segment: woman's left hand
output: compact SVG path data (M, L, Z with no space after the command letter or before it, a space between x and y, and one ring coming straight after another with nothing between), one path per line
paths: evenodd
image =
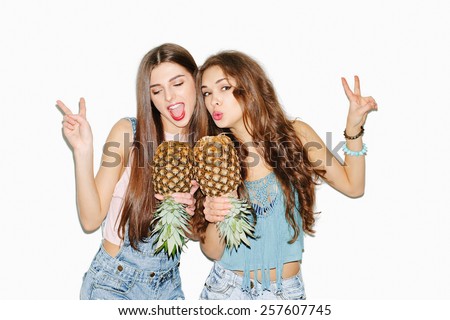
M199 185L195 180L191 180L191 188L189 193L174 193L170 195L179 203L187 205L186 206L186 212L192 217L195 213L195 208L196 200L194 197L195 192L199 189ZM160 194L155 194L155 198L159 200L163 200L164 196Z
M364 125L366 119L369 112L378 110L377 104L373 97L370 96L366 97L361 96L359 76L354 76L354 91L351 90L345 78L341 78L345 93L350 103L348 116L347 119L347 124L346 128L357 133L360 131L360 127ZM351 134L351 131L346 133Z

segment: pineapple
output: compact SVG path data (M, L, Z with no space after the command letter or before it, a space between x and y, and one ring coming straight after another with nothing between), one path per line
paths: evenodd
M197 142L194 148L195 177L200 186L201 191L206 195L212 197L220 196L228 194L236 190L242 182L239 160L235 149L231 140L228 136L223 134L216 136L208 136L204 137ZM249 220L249 215L251 212L251 208L247 201L230 197L232 208L230 214L226 216L224 221L217 223L217 227L221 238L224 238L227 247L237 249L242 241L249 247L250 243L247 237L253 237L254 229Z
M154 244L156 244L156 254L164 249L169 257L174 256L179 253L187 241L186 232L188 232L189 216L185 209L185 205L176 202L171 196L172 193L179 192L189 192L192 178L192 150L187 142L169 141L165 141L158 146L153 159L153 180L154 190L156 194L160 194L165 197L158 206L154 215L155 227L151 235L158 234Z

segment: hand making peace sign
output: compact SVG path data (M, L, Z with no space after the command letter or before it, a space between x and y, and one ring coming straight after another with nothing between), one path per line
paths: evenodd
M63 131L65 136L70 144L74 150L86 149L92 146L92 141L93 141L91 128L86 118L86 107L84 98L80 98L79 105L79 114L73 114L71 110L61 101L57 99L57 105L61 110L64 114L63 123Z
M366 120L368 113L372 111L378 110L377 104L373 97L370 96L366 97L361 96L359 76L354 76L354 91L351 90L345 78L341 78L345 93L350 103L348 116L347 119L347 128L354 128L359 130L361 126L363 126Z

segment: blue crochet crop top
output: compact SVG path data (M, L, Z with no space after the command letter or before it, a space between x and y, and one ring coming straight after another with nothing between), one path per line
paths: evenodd
M223 267L230 270L239 270L244 272L244 278L242 287L245 291L250 289L250 271L254 271L261 270L262 276L262 289L270 289L270 269L276 268L276 277L277 287L280 289L283 264L288 262L301 260L304 244L304 234L302 228L302 221L299 211L296 209L295 214L295 218L300 230L300 234L295 242L291 244L288 243L292 238L294 231L285 218L285 209L284 194L281 185L272 171L266 176L255 181L246 181L245 184L248 190L251 203L255 211L257 218L257 223L255 229L255 239L249 239L251 247L241 244L237 250L232 248L226 248L221 259L218 263ZM296 197L296 208L300 207L299 206L297 195Z

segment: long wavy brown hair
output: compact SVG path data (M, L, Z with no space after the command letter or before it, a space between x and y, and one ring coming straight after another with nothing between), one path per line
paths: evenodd
M300 229L295 217L295 210L301 213L303 231L312 236L314 232L315 213L313 209L315 202L315 187L318 183L318 177L324 174L324 170L316 170L308 159L307 152L295 131L292 120L288 120L276 95L273 85L262 68L254 59L243 53L236 51L223 51L208 58L200 68L197 77L197 95L201 108L206 109L201 90L201 79L204 72L209 68L215 66L220 67L226 76L234 78L236 84L233 90L233 94L240 104L243 110L243 122L253 141L253 144L265 161L273 170L277 178L281 183L286 205L285 217L295 232L290 242L291 244L299 237ZM235 142L240 146L240 156L243 178L247 177L248 168L244 160L249 155L247 146L234 137ZM209 116L209 135L214 135L223 132L231 133L229 129L219 129Z
M198 68L193 57L185 48L175 44L167 43L154 48L145 55L141 61L138 71L136 84L137 104L137 122L135 138L132 147L130 161L131 171L130 180L124 200L119 227L119 233L123 240L128 223L128 237L133 248L137 249L138 242L146 241L152 228L153 214L156 208L156 201L153 188L151 163L157 147L164 139L164 130L160 114L151 100L150 91L150 83L152 70L161 63L166 62L176 63L185 68L195 79ZM189 135L189 141L192 147L198 139L206 134L207 112L196 104L192 117L184 133ZM192 223L196 224L197 217L193 217Z

